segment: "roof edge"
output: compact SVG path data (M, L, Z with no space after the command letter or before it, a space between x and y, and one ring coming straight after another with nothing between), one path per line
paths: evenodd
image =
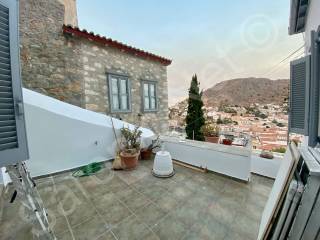
M105 36L101 36L92 32L89 32L85 29L80 29L71 25L63 25L62 29L64 34L70 34L70 35L79 37L84 38L97 43L114 48L132 55L138 57L148 60L154 61L163 64L161 65L169 66L172 62L172 60L153 54L131 46L125 44L114 40L110 38L106 38Z

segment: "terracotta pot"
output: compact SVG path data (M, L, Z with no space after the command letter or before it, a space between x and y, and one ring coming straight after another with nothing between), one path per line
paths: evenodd
M221 142L225 145L232 145L232 140L228 139L223 139L223 142Z
M219 143L219 137L205 136L205 140L206 142L215 143Z
M150 149L142 149L140 153L141 159L142 160L150 160L152 157L152 150Z
M137 166L138 162L139 152L137 153L132 154L124 152L121 152L120 155L121 160L125 170L129 170L133 169Z

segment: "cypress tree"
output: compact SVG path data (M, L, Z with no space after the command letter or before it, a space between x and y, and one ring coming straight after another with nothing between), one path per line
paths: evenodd
M205 123L205 120L203 110L202 91L200 91L200 84L197 79L197 75L192 76L191 84L189 90L188 107L186 119L186 129L187 139L192 139L200 141L204 141L204 137L201 128Z

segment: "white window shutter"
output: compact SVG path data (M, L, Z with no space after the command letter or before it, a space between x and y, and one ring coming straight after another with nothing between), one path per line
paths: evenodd
M289 133L307 134L308 130L308 115L309 111L308 106L309 97L310 71L310 56L307 56L291 62L290 67L290 86L289 119Z
M0 0L0 167L5 166L29 159L28 158L28 152L23 105L19 54L19 31L18 27L19 5L19 0Z

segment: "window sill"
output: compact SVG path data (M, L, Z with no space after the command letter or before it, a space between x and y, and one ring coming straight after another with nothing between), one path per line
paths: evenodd
M111 110L110 113L113 114L121 114L132 113L132 111L130 110L123 111L119 110L120 111Z
M158 111L158 109L154 109L156 110L143 110L142 114L143 113L157 113Z

